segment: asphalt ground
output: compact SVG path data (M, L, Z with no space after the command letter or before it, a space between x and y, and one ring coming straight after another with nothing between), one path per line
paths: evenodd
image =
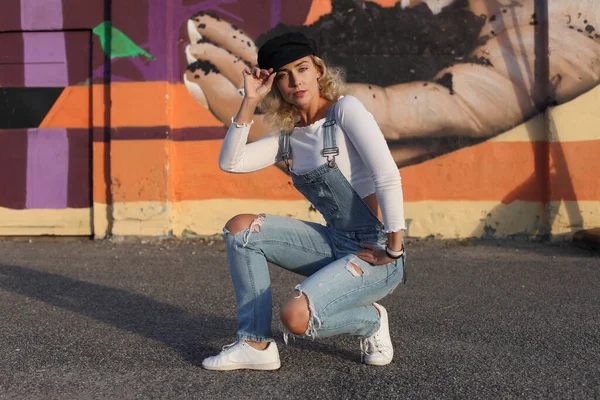
M485 399L509 398L600 399L600 256L594 252L563 245L516 241L459 241L407 240L409 281L380 302L388 309L395 354L393 363L385 367L360 365L359 341L349 335L315 341L296 340L283 345L279 320L273 322L282 361L281 370L269 372L250 371L216 372L201 369L201 361L234 340L236 310L223 241L129 240L35 240L29 241L0 240L0 399L14 399L422 399L464 398ZM274 316L288 293L302 278L272 265Z

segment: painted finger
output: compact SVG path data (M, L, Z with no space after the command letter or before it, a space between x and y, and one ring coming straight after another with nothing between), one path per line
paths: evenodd
M549 95L560 103L567 101L595 86L600 78L600 36L596 39L583 30L579 31L564 24L560 24L552 27L549 33L549 75L551 83L551 91ZM474 58L485 60L489 63L489 67L511 81L511 85L524 89L535 103L543 103L546 99L540 98L535 86L536 82L535 72L536 52L535 46L536 34L533 25L526 24L517 28L507 30L491 39L484 45L476 49L473 53Z
M236 114L241 104L242 97L232 82L219 72L215 66L206 61L199 61L189 66L185 73L184 81L191 93L196 86L201 90L207 102L207 106L216 118L223 122L225 126L229 126L231 122L231 118ZM262 115L254 115L255 122L252 126L249 137L249 142L255 141L261 138L267 131Z
M519 0L470 0L469 7L474 14L487 16L487 20L480 33L482 37L491 37L502 34L506 30L522 27L534 26L539 25L541 16L536 14L535 1ZM597 0L583 0L575 1L549 0L548 5L548 16L551 30L562 26L571 27L585 31L588 26L597 27L600 23L600 16L597 5Z
M197 61L207 61L214 65L224 77L225 77L238 89L243 88L243 77L242 72L248 67L242 59L232 54L226 50L216 46L211 43L199 41L199 43L191 44L186 47L186 55L189 65Z
M373 101L379 102L375 106L380 117L383 121L382 130L387 140L398 140L415 138L420 138L464 136L476 136L481 134L478 121L474 119L472 111L463 107L463 106L450 88L440 83L430 82L413 82L388 87L383 90L383 94Z
M253 65L257 65L257 49L253 40L235 26L217 16L210 15L203 12L196 15L188 21L188 33L192 42L196 42L199 38L203 38L231 52L245 61Z

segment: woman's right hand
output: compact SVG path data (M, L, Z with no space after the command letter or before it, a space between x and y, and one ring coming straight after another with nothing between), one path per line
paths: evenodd
M256 67L250 68L251 67L246 67L243 72L244 86L244 97L248 100L258 104L264 99L271 89L276 75L272 69L267 70Z

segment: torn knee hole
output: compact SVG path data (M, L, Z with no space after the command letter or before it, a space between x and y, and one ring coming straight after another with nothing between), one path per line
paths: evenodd
M304 332L291 332L286 325L284 323L284 340L287 345L288 341L288 336L291 335L294 337L299 336L309 338L313 340L317 338L317 329L321 329L321 321L310 298L304 293L300 284L295 287L294 291L298 293L298 295L292 294L291 298L295 300L303 298L306 300L306 305L301 309L303 314L306 310L304 307L308 307L308 324ZM293 301L290 299L286 305L290 305L289 301Z
M250 235L254 232L260 232L261 228L261 227L264 223L266 219L266 215L263 213L264 214L259 214L252 222L244 238L243 246L245 247L248 243L250 238Z
M357 276L362 276L364 273L364 271L355 263L351 261L347 261L349 262L346 265L346 269L354 276L359 277Z

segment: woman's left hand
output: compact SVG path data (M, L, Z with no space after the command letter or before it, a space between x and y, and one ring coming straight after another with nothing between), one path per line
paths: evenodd
M387 255L386 251L375 246L367 243L362 243L363 249L357 251L356 254L359 258L373 265L384 265L396 261Z

